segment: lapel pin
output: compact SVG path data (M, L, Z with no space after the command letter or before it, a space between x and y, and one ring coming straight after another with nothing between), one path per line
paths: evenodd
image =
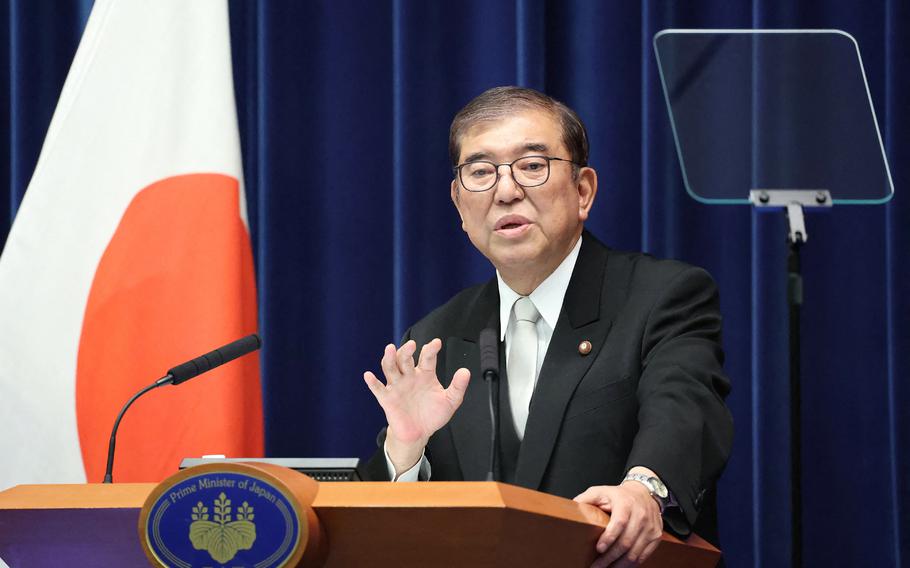
M590 341L584 340L579 344L578 349L579 353L583 356L588 355L592 349L592 345Z

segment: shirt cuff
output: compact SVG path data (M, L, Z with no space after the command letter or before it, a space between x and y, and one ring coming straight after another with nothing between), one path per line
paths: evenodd
M386 442L383 449L390 480L394 482L406 482L429 481L431 473L431 467L424 450L421 456L420 460L412 467L396 477L395 472L395 468L389 455Z

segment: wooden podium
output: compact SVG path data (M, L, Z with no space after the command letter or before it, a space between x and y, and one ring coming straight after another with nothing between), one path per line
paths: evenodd
M319 531L324 537L321 564L328 567L527 566L588 567L594 559L594 544L610 518L600 509L543 493L496 482L447 482L413 483L349 482L320 484L312 508ZM0 557L11 566L141 566L149 564L138 542L137 527L140 509L156 484L88 484L80 485L21 485L0 493ZM684 542L666 533L646 567L714 567L721 553L695 534Z

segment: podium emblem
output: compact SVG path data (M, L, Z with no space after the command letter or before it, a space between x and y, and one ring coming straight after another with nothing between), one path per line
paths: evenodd
M214 560L220 563L225 563L234 558L239 550L250 550L256 538L256 528L253 522L253 509L245 500L237 512L235 520L231 520L231 502L223 491L214 503L214 520L210 520L209 510L200 500L193 509L192 517L193 521L190 525L189 537L195 549L208 551Z
M148 498L140 516L139 533L147 554L155 565L170 567L189 568L195 566L246 566L260 568L285 566L298 549L302 536L306 539L306 525L302 525L292 497L286 494L286 488L277 480L258 470L235 465L228 467L201 466L184 470L161 483Z

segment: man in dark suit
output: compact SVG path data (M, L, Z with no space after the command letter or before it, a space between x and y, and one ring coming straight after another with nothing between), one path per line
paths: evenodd
M455 170L450 193L471 242L496 266L496 279L462 292L412 327L401 347L387 346L381 363L385 384L369 371L363 377L384 410L388 423L382 449L368 464L368 474L377 479L483 480L488 470L491 441L486 388L479 376L478 334L486 327L498 330L505 363L502 385L498 479L596 505L611 513L611 520L597 544L597 566L634 565L645 560L656 547L665 522L677 534L695 530L711 540L717 535L712 491L730 452L733 424L723 400L731 387L723 371L717 291L707 272L681 263L609 250L583 228L597 192L597 173L587 165L588 147L585 129L573 110L530 88L503 87L487 91L469 103L453 120L449 148Z

